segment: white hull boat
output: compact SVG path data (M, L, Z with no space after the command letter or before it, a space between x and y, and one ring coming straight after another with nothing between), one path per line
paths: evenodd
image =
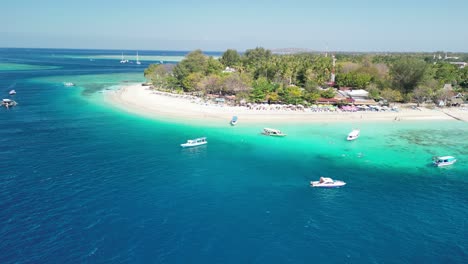
M283 137L287 135L287 134L282 133L280 130L269 128L264 128L263 132L261 133L268 136L281 137Z
M5 106L7 108L14 106L18 105L17 104L16 101L9 99L3 99L1 103L1 105Z
M122 52L121 61L119 62L123 64L124 63L128 63L129 62L126 58L125 60Z
M443 156L441 157L434 157L433 162L434 166L440 167L447 166L454 164L457 160L452 156Z
M142 63L139 61L139 56L137 51L136 60L136 64L139 65Z
M331 188L335 188L340 187L346 185L346 183L342 181L336 180L332 180L334 179L324 177L320 177L320 180L318 181L311 181L310 183L312 187Z
M349 134L348 133L347 140L350 141L354 140L358 138L360 133L360 131L361 130L356 129L352 130Z
M231 125L234 126L236 125L238 121L238 117L237 116L233 116L230 122Z
M207 144L208 143L206 139L206 137L201 137L203 138L200 138L189 140L188 139L186 143L181 144L181 147L193 147Z
M9 93L9 95L15 95L16 93L16 91L15 90L11 90Z

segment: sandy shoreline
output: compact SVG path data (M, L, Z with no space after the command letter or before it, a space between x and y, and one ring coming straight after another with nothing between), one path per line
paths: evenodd
M453 120L457 118L464 121L468 121L468 111L458 110L444 110L446 113L440 111L423 108L419 110L407 109L403 108L398 112L321 112L299 111L271 110L254 110L243 107L238 107L220 106L208 104L204 104L188 98L182 98L160 93L151 90L146 86L139 84L124 86L118 90L106 91L105 95L105 101L117 107L133 113L164 120L170 120L185 123L190 123L204 121L211 123L227 124L233 115L238 115L240 123L256 123L263 124L286 123L326 122L383 121L389 121L396 122L395 119L401 121L426 120Z

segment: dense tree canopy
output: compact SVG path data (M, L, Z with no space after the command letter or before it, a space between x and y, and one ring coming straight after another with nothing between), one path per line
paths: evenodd
M427 67L427 63L421 60L416 59L404 58L393 63L390 68L390 74L395 88L399 89L403 93L410 93L424 78L426 73Z
M336 79L338 86L343 87L349 87L366 88L366 86L370 84L372 78L370 74L365 73L353 72L349 72L351 73L346 73L338 75Z
M252 102L277 102L297 104L308 103L313 103L321 97L328 98L333 98L336 93L333 89L329 89L330 80L333 69L332 58L317 54L305 53L281 55L277 55L266 49L258 47L240 54L235 50L229 49L225 51L219 59L207 56L200 50L196 50L190 53L170 71L160 65L150 65L145 71L145 76L157 89L180 89L186 92L199 92L207 94L235 95L239 98L245 98ZM378 100L382 98L393 102L413 99L416 103L448 96L440 91L444 83L451 83L458 91L466 91L468 87L468 67L463 69L443 60L437 60L427 54L414 54L390 54L386 55L354 54L336 54L337 64L335 68L336 78L335 88L340 87L350 87L368 90L370 98ZM235 70L229 72L223 71L227 66Z
M233 67L237 66L240 62L240 56L237 51L232 49L228 49L227 51L223 53L222 58L221 56L220 61L224 66L229 67Z

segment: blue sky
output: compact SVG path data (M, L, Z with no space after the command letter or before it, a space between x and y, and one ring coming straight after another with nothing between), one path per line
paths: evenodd
M248 0L223 1L203 0L192 1L180 0L136 0L132 1L108 0L0 0L0 47L84 48L151 50L192 50L198 48L203 50L222 51L231 48L242 50L259 46L271 49L278 48L307 48L317 50L358 51L459 51L468 52L468 0L425 1L415 0L372 1L362 0L330 0L326 1L306 0L270 1Z

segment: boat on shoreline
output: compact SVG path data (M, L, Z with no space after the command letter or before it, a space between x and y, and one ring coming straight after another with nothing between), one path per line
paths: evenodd
M264 135L278 137L283 137L287 135L287 134L282 133L280 130L269 128L264 128L263 132L261 133Z
M435 157L433 158L433 162L434 166L441 167L451 165L455 163L457 161L455 157L451 156L442 156L440 157Z
M319 181L311 181L310 183L312 187L331 188L335 188L340 187L346 185L346 183L342 181L336 180L331 179L333 178L324 177L320 177Z
M359 129L353 129L349 134L348 133L347 140L350 141L357 139L359 137L360 131Z
M206 139L206 137L200 137L202 138L198 138L189 140L188 139L186 143L181 144L181 147L193 147L203 145L208 143Z
M236 125L238 121L238 117L237 116L233 116L230 122L231 125L234 126Z

